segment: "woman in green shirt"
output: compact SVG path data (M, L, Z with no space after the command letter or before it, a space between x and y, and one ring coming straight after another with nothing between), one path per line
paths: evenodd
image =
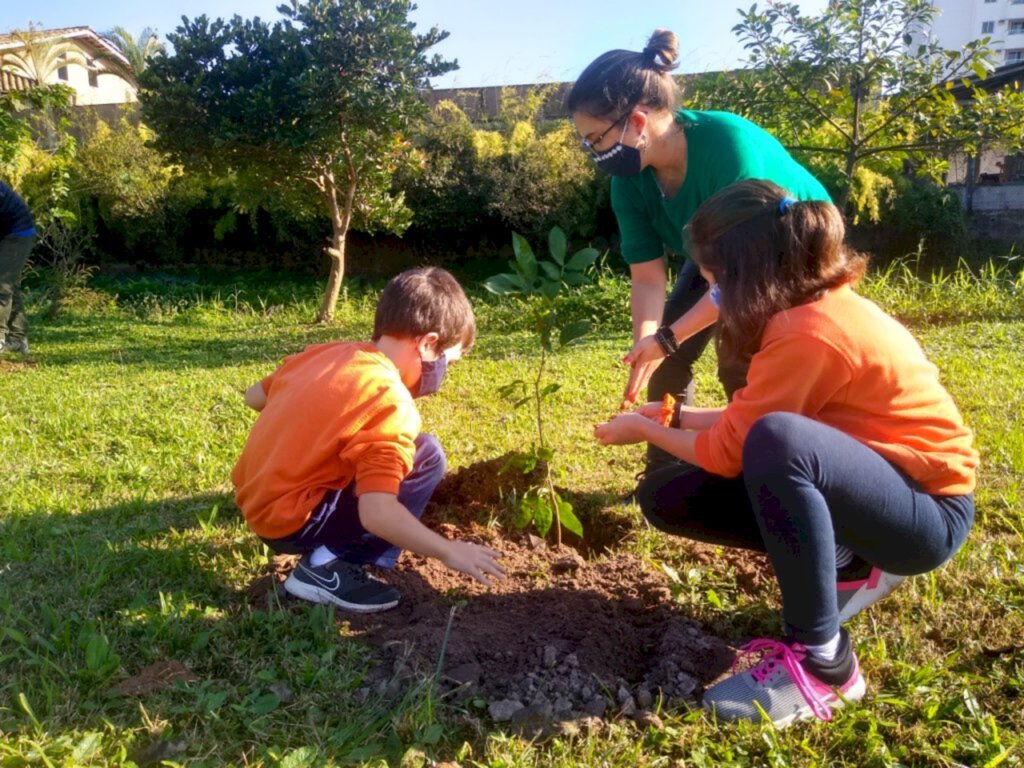
M681 398L692 378L692 367L706 346L718 312L707 286L693 261L687 258L667 299L666 249L687 255L682 231L699 205L717 191L740 179L768 179L801 200L831 200L825 189L775 138L756 125L732 113L676 110L677 88L669 72L677 67L678 39L670 30L656 30L643 51L612 50L595 59L583 72L568 95L567 106L583 144L600 168L612 175L611 199L621 235L621 251L631 273L631 306L634 346L624 360L632 365L624 399L632 403L648 380L648 401L660 400L667 392ZM719 367L719 377L729 397L745 383L746 369ZM648 465L672 459L663 450L648 446Z

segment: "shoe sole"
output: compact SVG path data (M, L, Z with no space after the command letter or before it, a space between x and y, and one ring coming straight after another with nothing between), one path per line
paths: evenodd
M843 707L846 702L855 702L861 700L866 693L866 683L862 674L857 681L842 695L837 694L825 702L831 710L835 710ZM796 722L815 718L814 713L808 709L802 712L793 714L779 720L774 720L773 724L776 728L783 729Z
M838 621L840 625L844 624L866 608L890 595L897 587L905 581L907 577L900 577L885 573L881 578L877 587L871 590L858 590L840 610L838 614Z
M291 595L313 603L332 604L349 611L359 613L373 613L386 611L398 605L399 599L384 603L370 605L346 602L329 591L302 582L289 577L284 583L285 590Z

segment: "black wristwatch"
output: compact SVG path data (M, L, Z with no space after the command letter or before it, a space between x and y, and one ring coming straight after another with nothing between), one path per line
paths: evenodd
M657 329L654 335L655 339L664 352L666 356L670 356L676 352L679 348L679 344L677 341L673 332L669 326L663 325Z

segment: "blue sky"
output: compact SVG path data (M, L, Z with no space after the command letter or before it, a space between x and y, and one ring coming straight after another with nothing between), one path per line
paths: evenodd
M661 26L675 31L681 40L680 72L698 72L738 65L746 56L731 30L738 20L737 6L748 6L754 0L646 0L519 0L510 3L493 0L420 0L412 18L422 31L435 25L449 32L451 36L434 50L449 59L458 59L460 69L434 81L434 87L464 87L573 80L596 55L613 48L640 50L653 30ZM145 26L155 27L162 36L179 25L181 16L259 16L269 20L277 18L278 0L164 0L153 6L133 0L101 0L91 3L80 0L1 0L0 5L0 32L35 22L47 27L90 26L100 32L118 24L137 34ZM807 12L819 12L827 0L800 0Z

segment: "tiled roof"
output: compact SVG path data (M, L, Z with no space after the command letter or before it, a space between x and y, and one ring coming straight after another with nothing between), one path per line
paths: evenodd
M117 47L87 26L80 26L55 29L37 29L31 31L31 36L42 41L78 39L86 40L95 47L103 49L106 54L113 57L123 66L128 67L129 63ZM15 34L0 34L0 49L21 48L23 43Z

